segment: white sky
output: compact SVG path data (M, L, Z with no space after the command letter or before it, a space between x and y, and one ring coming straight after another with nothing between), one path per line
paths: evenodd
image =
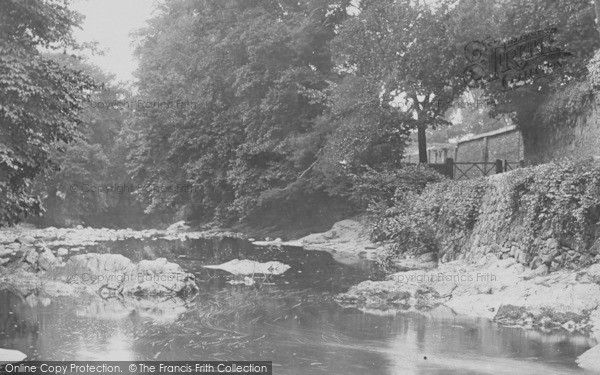
M137 67L137 62L133 56L133 40L130 33L146 25L146 20L151 17L154 7L154 0L72 0L71 8L86 16L82 24L82 30L78 29L73 30L78 42L90 42L95 41L99 43L99 48L105 52L104 56L92 56L88 54L90 61L108 73L115 74L117 80L126 81L133 80L132 73Z

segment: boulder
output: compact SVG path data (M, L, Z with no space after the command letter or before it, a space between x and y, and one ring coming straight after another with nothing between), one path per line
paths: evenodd
M432 262L437 260L437 253L433 252L428 252L430 253L425 253L420 255L417 257L417 261L424 262Z
M31 244L35 242L36 240L34 237L29 235L26 235L19 238L19 242L23 244Z
M560 255L560 246L557 240L553 239L554 238L549 238L542 247L539 253L539 257L543 262L548 264L552 262L556 256Z
M27 270L36 271L45 271L50 269L59 263L57 258L54 255L47 247L37 248L30 247L25 250L20 262L22 267Z
M101 294L104 298L122 295L151 296L167 296L193 293L198 290L194 275L183 271L179 265L169 262L164 258L153 260L143 260L136 264L132 263L128 258L118 254L105 254L89 253L72 256L65 265L56 267L48 272L48 277L60 282L77 285L84 285L90 287L92 291Z
M288 270L291 266L275 261L271 261L264 263L260 263L255 261L235 259L220 265L210 265L204 266L204 268L213 269L220 269L235 275L250 275L255 274L274 275L278 275L282 274Z
M17 350L3 349L0 348L0 365L6 364L9 363L15 363L23 361L27 356L27 355Z
M182 231L188 230L190 227L184 223L186 222L182 220L172 224L167 228L167 231L173 232Z
M160 296L173 294L177 295L193 293L198 290L194 275L183 271L181 267L177 264L169 262L164 258L159 258L155 260L143 260L129 270L122 285L122 293L127 294L150 296Z
M62 256L68 255L69 252L68 249L64 248L59 248L57 251L57 255Z
M588 268L586 272L586 273L589 278L593 283L600 284L600 263L596 263Z
M0 257L3 256L11 254L13 251L12 249L8 248L5 247L0 245Z
M596 345L579 356L576 361L579 366L580 367L586 370L591 371L595 373L600 373L600 345Z

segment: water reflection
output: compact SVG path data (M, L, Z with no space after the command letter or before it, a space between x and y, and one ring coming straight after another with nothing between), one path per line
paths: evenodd
M28 354L30 359L77 360L119 359L126 360L206 360L272 360L277 374L449 374L536 373L557 374L580 373L573 360L595 343L584 337L564 334L552 334L501 327L487 320L457 317L449 309L441 308L424 315L419 314L378 316L364 313L356 309L343 309L331 300L334 294L361 280L381 277L380 272L374 264L360 260L351 264L340 263L329 253L287 248L256 249L241 240L200 241L127 241L102 245L87 251L120 253L136 260L164 257L179 264L197 276L200 292L193 301L166 299L158 301L63 297L51 300L35 294L23 296L11 291L0 291L0 346L20 350ZM206 270L201 265L218 264L237 258L261 261L276 260L290 265L291 269L283 275L263 280L252 286L227 284L232 275L218 270Z

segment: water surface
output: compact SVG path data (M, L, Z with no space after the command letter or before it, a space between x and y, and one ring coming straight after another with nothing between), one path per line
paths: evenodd
M0 347L22 350L33 360L273 360L275 374L558 374L583 373L575 364L576 357L595 344L585 337L562 332L554 334L499 326L488 320L460 317L443 308L426 315L414 314L388 316L368 314L353 308L342 308L331 299L334 295L363 280L381 278L382 274L373 262L341 257L336 254L292 248L255 248L248 242L236 239L187 241L135 240L104 243L84 250L105 253L120 253L135 261L164 257L196 275L200 293L185 305L167 300L159 305L139 301L132 305L114 298L103 300L96 298L45 298L35 295L23 296L7 290L0 291ZM276 260L292 266L284 275L257 280L256 285L231 285L232 276L223 271L203 269L202 265L219 264L233 259Z

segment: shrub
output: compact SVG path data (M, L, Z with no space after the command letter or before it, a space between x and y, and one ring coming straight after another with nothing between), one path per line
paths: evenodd
M403 253L420 254L438 250L438 244L442 236L448 236L454 233L472 229L477 219L485 188L485 178L459 182L451 181L445 181L429 185L420 195L413 192L396 197L396 204L375 219L372 228L372 239L376 241L392 241L390 256L396 256Z
M420 194L428 184L445 180L445 177L429 167L421 165L406 165L399 169L379 171L369 167L364 167L361 171L349 174L352 184L350 190L351 199L361 205L366 207L370 207L371 211L381 212L382 209L394 206L397 202L403 200L405 195L413 193Z
M514 171L502 176L464 181L445 181L429 185L419 194L414 192L402 193L394 198L394 204L375 216L372 227L372 239L376 241L388 241L392 243L387 257L391 259L405 253L416 254L437 250L439 256L449 253L451 259L465 248L478 221L485 220L480 228L497 232L494 236L499 241L518 241L526 245L529 255L534 256L545 245L538 239L555 238L561 246L576 251L581 255L589 251L597 237L600 227L600 162L590 160L562 161ZM482 217L484 196L486 200L485 214L489 216Z

